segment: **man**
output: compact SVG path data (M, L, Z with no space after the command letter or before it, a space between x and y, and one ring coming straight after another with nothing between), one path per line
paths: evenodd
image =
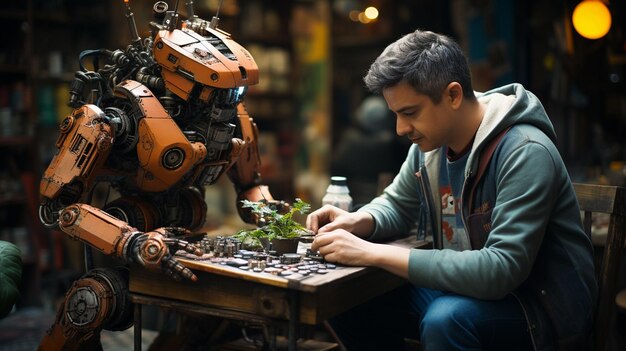
M371 66L364 80L370 90L383 95L389 107L396 115L397 133L410 139L413 145L399 173L383 194L353 214L327 205L309 215L306 226L317 234L311 246L329 261L350 265L378 266L407 279L411 284L349 311L330 321L348 350L377 350L402 349L403 336L419 337L425 350L514 350L587 349L597 288L593 272L592 245L582 228L577 200L565 167L554 144L556 137L552 126L538 99L519 84L508 85L482 94L474 93L466 59L457 44L443 35L418 30L389 45ZM433 250L411 250L372 242L405 233L419 218L421 226L428 217L436 233L433 237L437 247ZM421 216L425 204L430 212Z
M9 242L0 240L0 320L10 313L15 303L19 296L19 289L22 273L22 264L21 253L18 247Z

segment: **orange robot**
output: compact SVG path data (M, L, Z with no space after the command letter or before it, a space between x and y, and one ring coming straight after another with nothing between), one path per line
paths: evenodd
M182 239L205 224L206 211L202 190L226 173L233 183L240 199L255 201L266 200L280 207L289 205L273 200L266 186L260 185L257 129L242 103L247 87L258 82L258 67L248 51L231 39L229 34L218 29L216 16L210 23L193 15L192 0L187 3L188 20L180 22L177 11L169 11L166 2L158 1L153 7L155 19L151 24L152 35L144 39L139 37L129 1L125 0L132 42L125 50L91 50L80 53L80 65L70 89L69 105L75 110L62 121L56 146L59 150L43 175L40 187L41 198L40 219L45 226L60 229L71 237L103 253L162 272L175 279L197 280L196 276L172 256L179 249L200 255L200 251ZM93 268L88 264L88 272L73 284L57 314L55 323L39 345L42 350L92 349L98 344L101 329L122 330L132 326L132 309L126 295L128 280L125 268ZM90 205L92 191L98 183L105 183L120 193L120 197L99 208ZM94 71L85 69L82 62L93 57ZM253 218L238 206L239 213L246 222L254 222Z

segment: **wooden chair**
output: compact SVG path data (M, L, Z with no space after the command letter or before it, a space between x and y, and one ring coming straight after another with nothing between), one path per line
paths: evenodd
M613 314L616 309L615 301L617 284L619 277L618 273L622 258L626 235L626 189L622 187L585 184L573 184L581 211L584 213L583 220L584 230L588 235L592 236L592 213L604 213L609 215L608 229L600 264L596 260L596 272L599 288L599 296L595 319L593 334L594 350L599 351L604 351L607 341L612 336L611 332L614 328L612 324Z

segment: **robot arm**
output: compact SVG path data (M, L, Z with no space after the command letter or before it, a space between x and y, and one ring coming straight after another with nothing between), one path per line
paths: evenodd
M79 201L89 190L93 184L97 172L109 155L113 140L114 128L109 122L104 112L95 105L88 104L75 109L72 114L66 117L60 125L60 134L56 142L56 146L59 150L45 172L40 183L40 191L43 201L40 211L40 218L43 224L50 228L56 226L59 210L72 203Z
M261 184L261 178L258 170L261 163L257 142L258 138L258 128L252 119L241 102L237 107L237 113L244 143L243 149L239 151L238 157L233 165L228 171L228 175L235 186L236 191L238 195L236 207L241 218L248 223L254 223L259 220L247 209L241 207L241 200L258 201L265 201L274 206L281 212L288 210L289 204L282 201L278 201L274 199L269 190L268 186Z
M172 237L178 233L179 228L160 228L148 233L143 233L130 226L125 222L117 219L98 209L85 204L74 204L62 209L59 220L59 227L72 238L88 244L107 255L114 255L130 262L136 262L153 271L161 271L177 280L183 278L196 281L197 277L187 268L181 265L170 253L182 249L188 252L201 256L203 252L184 241Z
M79 203L91 189L98 175L102 175L105 161L109 157L118 123L114 115L108 116L98 106L87 104L78 108L62 122L60 135L56 144L59 150L45 172L40 184L40 192L43 199L40 209L40 218L44 225L52 228L59 225L60 229L71 237L87 244L107 255L113 255L130 262L137 262L152 270L161 270L176 279L184 278L196 281L195 275L178 263L170 253L180 249L199 255L203 254L186 242L172 237L180 232L179 228L160 228L150 232L144 233L99 209Z

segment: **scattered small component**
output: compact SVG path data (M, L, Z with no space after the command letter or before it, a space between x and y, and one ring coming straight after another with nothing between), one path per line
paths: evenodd
M324 257L318 252L320 251L314 251L310 249L307 249L305 258L306 257L316 261L320 261L320 262L324 260Z
M227 261L227 265L232 266L238 267L242 266L246 266L248 265L248 261L243 259L237 258L235 258Z
M283 264L295 264L300 262L301 261L301 257L299 254L289 253L284 253L280 258L280 262Z
M251 259L247 261L248 265L249 268L253 269L257 268L261 270L261 271L265 269L266 267L266 261L262 260Z
M237 239L225 236L210 237L206 235L200 240L193 244L200 249L204 254L202 258L190 257L183 252L180 255L186 258L209 261L214 264L223 265L257 273L264 273L291 279L303 279L309 276L319 274L326 274L330 271L338 267L334 264L326 262L319 252L308 249L305 255L294 253L288 253L278 256L275 251L256 251L246 250L241 248L241 242Z
M274 268L269 267L264 270L265 273L269 273L274 275L278 275L282 270Z

